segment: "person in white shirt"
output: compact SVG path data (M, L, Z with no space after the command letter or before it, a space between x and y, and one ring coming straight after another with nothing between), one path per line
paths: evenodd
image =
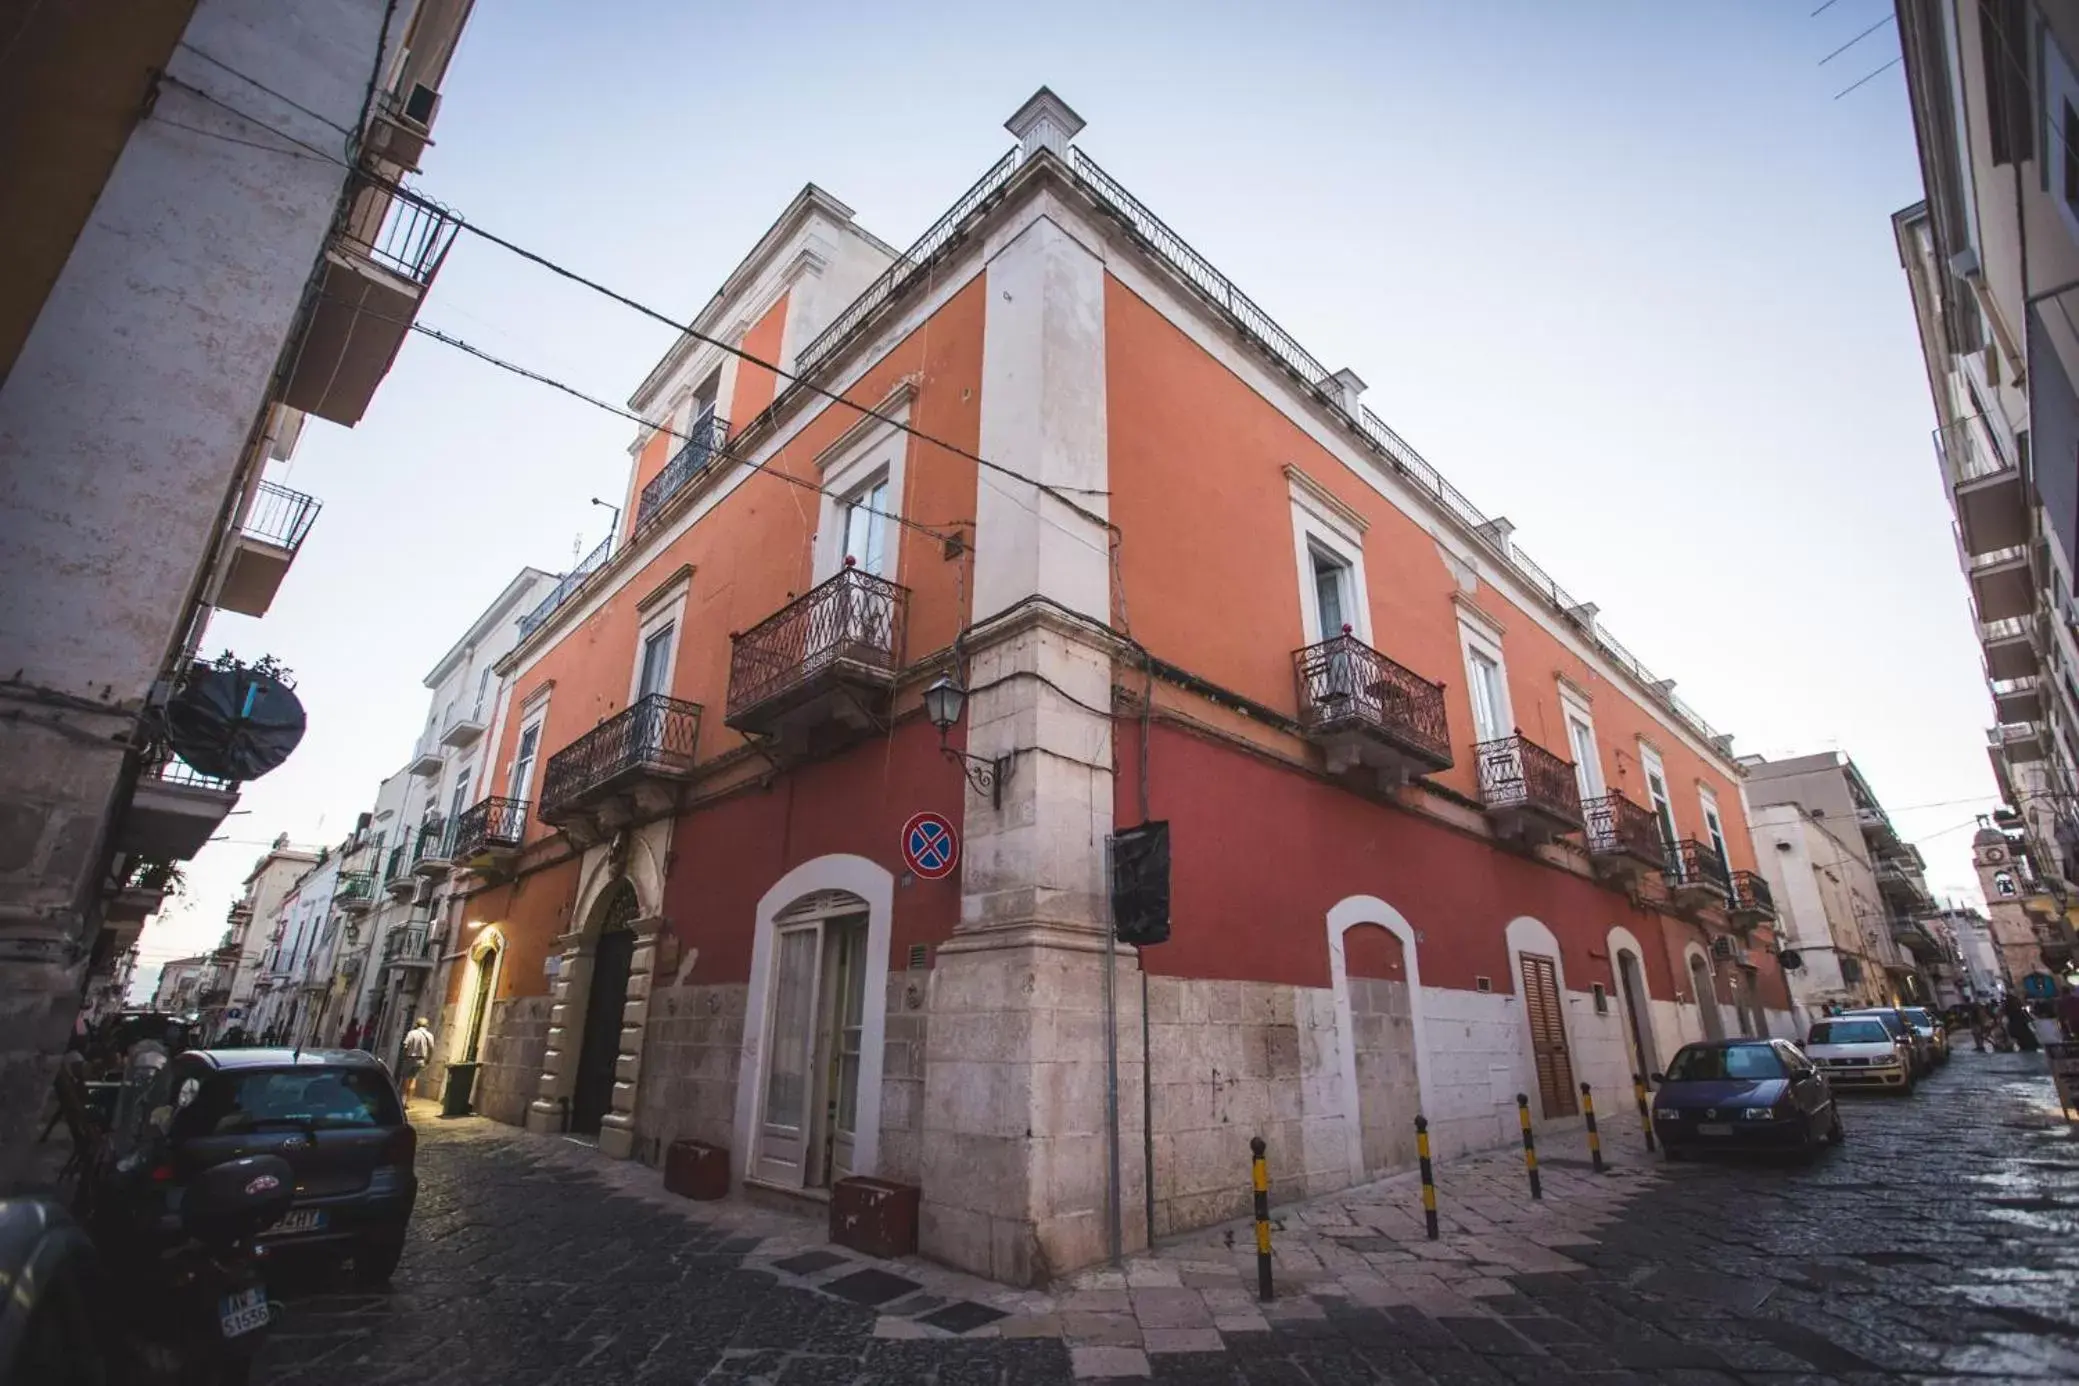
M405 1036L403 1042L403 1071L400 1078L400 1085L408 1096L412 1084L430 1057L434 1044L434 1037L430 1029L428 1019L422 1016L418 1018L415 1025Z

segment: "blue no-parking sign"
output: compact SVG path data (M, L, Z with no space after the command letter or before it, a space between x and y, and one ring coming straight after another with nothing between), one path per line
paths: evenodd
M951 822L941 814L926 811L915 814L905 824L902 834L902 852L905 863L916 876L929 880L938 880L950 875L958 864L959 848L957 836Z

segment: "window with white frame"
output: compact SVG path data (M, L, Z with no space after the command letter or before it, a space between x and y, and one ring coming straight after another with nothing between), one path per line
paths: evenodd
M638 700L653 694L670 694L676 631L676 621L667 620L645 632L642 639L634 699Z
M842 503L842 558L851 560L860 570L878 576L887 576L887 543L889 480L884 473L847 494Z
M528 799L534 765L538 756L545 712L544 708L533 713L521 729L507 789L508 797L521 800Z
M1707 835L1723 866L1729 871L1731 864L1727 841L1723 828L1716 796L1708 785L1699 785L1700 804Z
M1561 702L1567 733L1569 751L1575 764L1579 793L1583 800L1597 798L1604 793L1602 778L1591 716L1586 705L1562 692Z
M1658 822L1663 843L1671 847L1679 838L1663 762L1658 752L1650 745L1642 741L1639 745L1641 762L1646 781L1650 805Z
M1368 644L1371 640L1368 594L1363 563L1364 520L1294 468L1287 467L1304 642L1311 645L1349 633Z
M1476 742L1492 741L1512 734L1514 725L1508 692L1505 666L1498 634L1462 618L1460 632Z
M848 558L862 572L890 579L897 577L903 496L906 435L897 428L871 421L851 432L818 462L824 491L814 552L814 576L819 583L841 572ZM881 412L898 421L907 421L907 402L882 406Z
M1316 545L1309 545L1315 605L1316 627L1325 641L1355 627L1349 618L1352 614L1350 564Z

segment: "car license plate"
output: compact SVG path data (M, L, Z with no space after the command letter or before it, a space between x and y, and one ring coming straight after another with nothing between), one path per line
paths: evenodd
M234 1338L264 1327L269 1321L270 1313L264 1287L255 1287L244 1291L224 1297L220 1303L220 1319L223 1337Z
M1697 1132L1700 1136L1715 1137L1729 1137L1734 1129L1730 1123L1699 1123L1696 1128Z
M268 1230L269 1235L301 1233L322 1230L325 1225L325 1214L318 1210L295 1210L286 1214Z

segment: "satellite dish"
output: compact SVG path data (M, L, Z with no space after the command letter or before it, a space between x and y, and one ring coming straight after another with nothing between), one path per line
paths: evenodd
M292 690L277 677L238 666L225 668L196 664L165 707L163 717L166 739L175 754L200 774L238 782L257 778L280 766L300 743L306 727L306 713Z
M1785 949L1780 952L1779 957L1780 966L1788 971L1799 970L1802 966L1802 959L1800 953L1793 949Z

